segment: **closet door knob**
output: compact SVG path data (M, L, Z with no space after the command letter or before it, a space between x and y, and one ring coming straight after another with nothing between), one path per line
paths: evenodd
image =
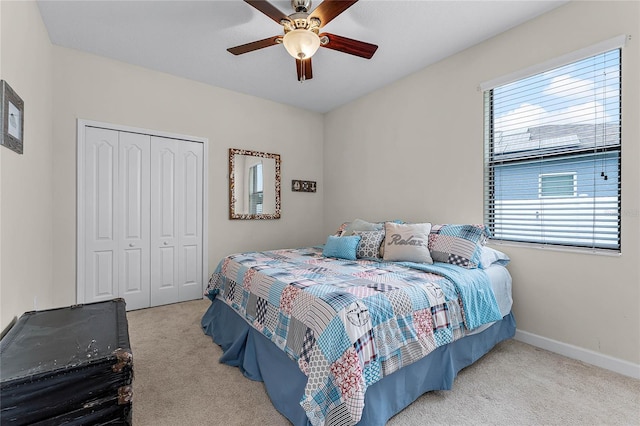
M134 244L133 243L129 243L129 247L134 247Z
M167 244L168 246L168 242L164 241L166 242L162 243L166 246Z

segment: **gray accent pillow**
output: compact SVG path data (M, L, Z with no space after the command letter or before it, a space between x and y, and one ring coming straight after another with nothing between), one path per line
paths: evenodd
M360 219L356 219L348 224L340 236L347 236L354 235L354 231L367 231L382 230L384 226L382 223L371 223Z
M398 224L386 221L385 226L384 261L402 261L433 264L433 260L430 254L428 245L431 228L431 223L407 224Z
M375 231L354 231L354 235L361 237L360 241L356 250L356 257L358 258L376 260L380 259L380 249L382 241L384 238L385 234L383 230L377 230Z

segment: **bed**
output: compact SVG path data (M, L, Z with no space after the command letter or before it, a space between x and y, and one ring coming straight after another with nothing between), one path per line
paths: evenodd
M515 335L515 322L511 309L511 277L504 265L509 258L480 261L486 249L483 238L473 238L475 245L465 252L463 264L459 253L451 255L451 238L446 233L469 236L469 231L430 228L424 236L429 242L432 263L411 261L391 261L382 256L356 256L328 252L332 235L324 246L233 254L222 259L210 279L206 294L212 302L202 318L202 328L224 352L219 361L240 368L247 378L263 382L274 407L294 425L381 425L427 391L450 389L457 372L479 359L498 343ZM445 236L447 251L438 246L438 236ZM365 234L356 232L359 246L363 244ZM340 245L348 239L337 236Z

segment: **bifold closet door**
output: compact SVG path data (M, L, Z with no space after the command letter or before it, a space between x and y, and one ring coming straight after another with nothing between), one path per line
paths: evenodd
M85 304L120 297L126 299L127 309L136 309L150 306L149 290L150 286L149 277L150 262L149 217L150 204L149 195L149 136L91 127L87 127L85 133L84 168L84 203L85 231L84 276L78 278L84 281Z
M151 305L155 306L180 301L202 298L202 228L203 188L202 184L203 172L203 144L194 142L182 141L159 137L151 137L151 177L152 181L151 206Z
M119 194L120 212L119 223L120 227L119 272L119 296L125 299L128 309L138 309L150 306L150 168L150 136L136 133L119 132Z

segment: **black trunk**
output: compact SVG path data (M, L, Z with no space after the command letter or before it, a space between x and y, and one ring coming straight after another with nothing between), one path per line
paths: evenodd
M1 425L48 424L80 425L131 424L133 366L124 299L115 299L110 301L25 313L0 341L0 421Z

